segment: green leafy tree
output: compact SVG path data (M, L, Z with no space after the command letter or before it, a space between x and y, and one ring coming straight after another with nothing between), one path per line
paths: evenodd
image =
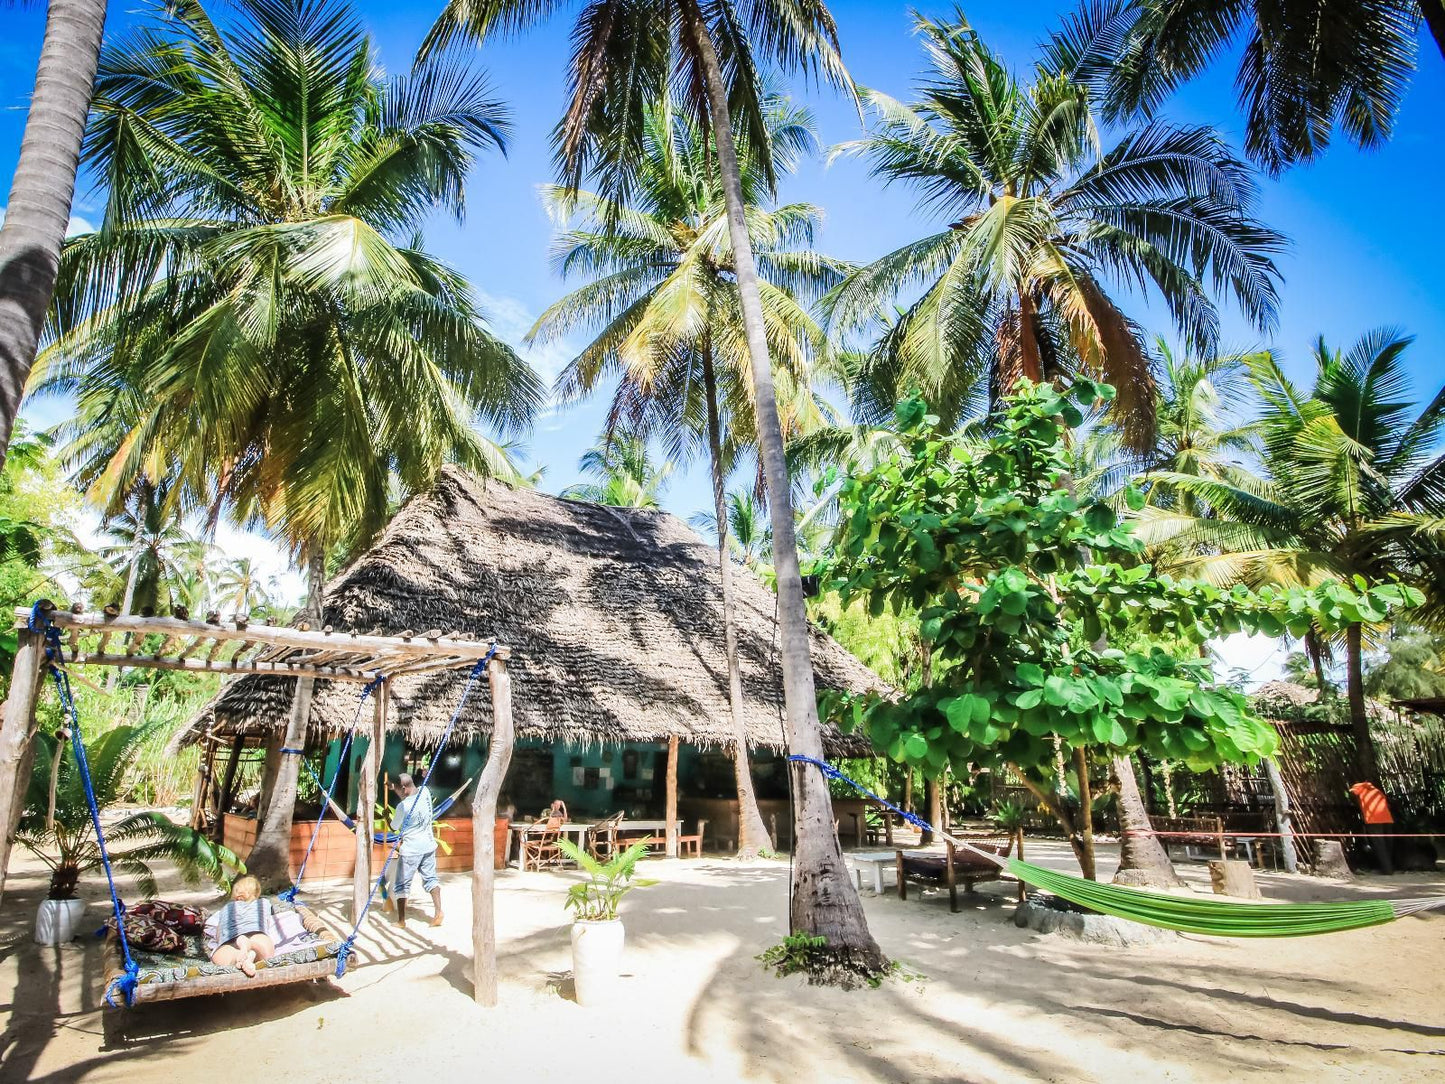
M234 614L249 614L270 602L263 575L254 560L244 557L231 560L222 567L217 578L216 589L216 603Z
M1159 110L1180 86L1226 60L1237 57L1235 86L1245 123L1245 146L1251 156L1274 175L1297 163L1313 161L1327 149L1337 128L1359 148L1373 148L1387 141L1415 68L1417 28L1423 11L1437 45L1445 56L1445 9L1440 0L1355 0L1349 3L1312 0L1084 0L1059 36L1079 63L1080 73L1109 105L1105 115L1111 123Z
M424 250L418 231L435 211L463 214L465 182L479 151L504 147L508 119L483 78L455 60L429 61L396 78L382 76L374 48L353 9L339 0L239 0L218 26L196 2L169 6L148 26L104 51L84 160L106 188L104 228L67 243L54 313L59 339L37 368L41 388L76 394L76 418L68 427L83 486L103 482L113 508L139 476L172 480L181 506L265 526L294 549L307 573L309 619L320 620L326 557L336 543L370 536L386 522L395 492L424 489L448 460L485 472L508 469L498 447L482 437L478 422L503 431L524 428L542 398L538 380L516 354L488 331L465 279ZM287 757L250 863L265 883L283 882L297 765ZM310 681L299 681L287 740L299 745L309 711Z
M1364 677L1365 690L1371 697L1381 700L1445 697L1445 636L1415 627L1397 624L1385 645L1381 655L1367 665Z
M1240 693L1217 681L1198 645L1241 629L1273 635L1385 618L1392 610L1420 601L1419 591L1400 584L1349 587L1333 581L1312 588L1220 589L1201 581L1170 579L1139 559L1143 546L1107 503L1076 497L1068 483L1067 434L1084 420L1083 407L1113 394L1109 387L1079 379L1066 391L1023 383L1001 406L987 440L969 440L938 431L920 398L906 400L897 411L902 450L879 469L847 478L840 496L842 518L829 577L845 602L864 597L873 611L914 609L932 656L932 682L893 701L873 696L836 698L829 709L844 727L863 727L879 751L934 778L948 768L966 779L969 765L1011 768L1065 827L1086 876L1094 877L1089 770L1095 756L1125 756L1137 750L1199 771L1272 754L1278 739ZM1076 816L1058 797L1053 768L1059 755L1074 766L1080 808ZM1142 495L1131 491L1130 507L1142 505Z
M626 3L595 0L582 8L572 36L568 108L556 131L557 159L568 191L580 190L585 176L617 203L625 205L643 167L649 109L673 90L676 104L700 130L710 132L727 212L726 221L754 390L758 441L773 528L783 678L789 746L797 754L821 758L823 750L788 475L759 268L749 233L738 130L758 156L769 153L759 62L821 75L836 84L852 87L840 57L834 20L822 0L638 0ZM791 926L826 941L826 955L842 966L873 977L885 971L886 960L872 937L834 832L828 787L820 773L799 768L795 775L794 831L795 847ZM557 5L516 0L449 0L422 50L428 54L459 35L482 41L524 28L555 12ZM760 162L770 184L777 175L770 160Z
M1204 502L1208 513L1149 524L1148 541L1163 546L1169 568L1222 585L1310 585L1358 576L1374 582L1397 578L1424 591L1425 604L1416 619L1438 629L1445 609L1440 573L1445 567L1438 523L1445 512L1445 456L1437 446L1445 425L1445 386L1421 410L1411 398L1409 376L1401 360L1412 339L1389 328L1363 335L1348 351L1333 351L1320 339L1314 350L1315 380L1308 394L1288 379L1274 356L1252 358L1253 381L1265 404L1259 423L1263 473L1240 471L1222 479L1159 471L1153 478ZM1367 617L1344 626L1346 681L1360 779L1379 781L1365 704L1363 665L1367 628L1381 620ZM1318 659L1320 629L1305 629L1306 647Z
M920 387L947 422L956 423L982 387L991 397L1006 393L1021 376L1036 382L1078 372L1107 379L1121 389L1112 413L1133 450L1152 448L1156 386L1142 334L1110 295L1117 288L1151 288L1168 308L1181 337L1199 354L1214 350L1219 317L1209 293L1230 294L1253 325L1266 329L1275 321L1277 272L1272 259L1284 240L1252 217L1256 193L1251 171L1212 129L1151 123L1126 128L1110 146L1102 145L1095 117L1100 104L1074 75L1077 61L1058 43L1036 64L1031 84L1020 81L959 14L954 21L917 20L931 67L912 106L875 91L865 96L877 119L872 135L838 149L871 160L875 177L919 191L922 208L943 216L945 229L904 246L850 275L829 299L832 326L841 334L864 328L886 313L885 329L860 377L862 412L878 420L906 391ZM895 320L890 306L902 295L917 297Z

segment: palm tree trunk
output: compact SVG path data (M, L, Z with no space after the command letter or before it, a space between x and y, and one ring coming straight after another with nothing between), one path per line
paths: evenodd
M1440 0L1420 0L1420 5L1425 21L1441 55L1445 58L1445 4Z
M4 458L56 281L60 255L69 220L83 134L92 94L106 11L106 0L51 0L34 91L0 236L0 467Z
M737 854L739 858L754 858L771 842L757 802L750 769L737 641L732 576L732 562L728 553L728 523L722 465L720 425L715 374L710 344L705 343L703 350L703 375L706 399L709 449L716 520L726 659L728 668L730 713L735 737L732 750L738 797L739 832Z
M257 807L265 809L253 848L247 860L248 872L257 877L265 891L272 892L290 885L290 842L300 769L299 755L289 754L281 756L270 795L262 794ZM315 680L301 677L296 683L285 739L285 749L304 749ZM313 541L306 549L308 597L304 613L315 625L321 622L325 572L325 549L319 541Z
M681 0L686 32L698 54L714 134L734 256L734 266L755 387L758 440L769 492L788 736L791 753L821 760L824 752L818 717L806 613L795 537L789 484L755 264L746 226L739 166L721 63L696 0ZM812 766L794 764L794 872L790 928L826 940L826 954L840 966L872 974L880 973L888 962L869 931L857 891L844 863L840 845L832 829L832 802L824 777Z
M1184 883L1174 868L1160 839L1152 833L1152 826L1136 780L1131 759L1126 756L1114 756L1111 762L1111 773L1118 789L1121 836L1120 863L1113 879L1115 883L1159 887L1181 887Z
M1020 331L1019 335L1020 373L1034 383L1043 382L1042 362L1035 323L1037 312L1037 306L1031 294L1026 291L1020 294ZM1001 394L1008 394L1013 388L998 389Z
M1355 756L1356 775L1360 777L1353 782L1371 782L1379 785L1379 773L1370 728L1363 683L1362 660L1362 627L1358 622L1347 627L1347 676L1350 719L1356 747Z

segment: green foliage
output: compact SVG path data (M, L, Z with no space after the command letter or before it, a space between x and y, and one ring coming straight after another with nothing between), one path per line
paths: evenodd
M841 522L828 579L843 600L866 599L871 613L918 611L923 639L932 645L933 683L892 701L876 697L825 696L824 708L844 729L864 728L878 750L933 777L949 765L966 777L969 762L989 766L1012 763L1035 775L1047 773L1058 739L1069 749L1102 747L1114 753L1144 752L1200 771L1273 753L1277 739L1239 692L1217 682L1199 647L1214 636L1240 631L1301 635L1315 623L1334 630L1356 621L1384 621L1396 610L1420 603L1420 593L1404 585L1326 582L1314 588L1221 588L1158 574L1140 558L1141 544L1110 505L1074 496L1065 444L1093 401L1112 397L1109 387L1080 379L1066 390L1023 382L995 413L989 437L979 440L939 433L920 398L905 399L897 409L900 451L876 468L846 479L840 493ZM1183 649L1173 654L1149 643L1154 636ZM1143 505L1140 492L1125 494L1131 509ZM1127 650L1106 646L1115 639L1136 644Z
M781 977L812 970L814 955L827 951L827 938L820 936L813 936L803 932L796 932L785 937L782 942L767 949L755 958Z
M72 898L80 877L101 869L101 857L79 771L68 740L44 731L36 736L36 754L17 840L52 870L50 898ZM154 862L173 862L188 885L208 880L224 888L233 875L244 871L244 865L234 853L157 811L144 811L128 815L106 827L107 846L114 871L137 877L142 895L156 894ZM103 811L125 799L135 765L149 744L165 733L170 721L162 718L135 725L125 724L91 735L86 746L96 800ZM54 820L47 824L49 793L53 770L56 787Z
M988 816L989 821L998 827L1008 832L1013 832L1025 826L1029 818L1029 810L1023 803L1005 800L995 803Z
M601 862L569 840L559 840L559 846L567 857L578 865L587 876L587 880L571 885L564 905L572 911L575 921L600 921L617 919L620 902L623 896L634 888L650 886L658 882L652 879L634 879L635 866L648 852L647 843L637 843L615 854L605 862Z
M1445 696L1445 636L1406 626L1397 629L1384 646L1383 656L1373 661L1365 670L1365 687L1367 694L1382 700Z

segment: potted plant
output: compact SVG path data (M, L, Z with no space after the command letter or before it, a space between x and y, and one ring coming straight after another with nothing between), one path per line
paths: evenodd
M73 939L86 904L75 895L82 877L102 868L101 855L79 773L69 747L67 732L57 735L37 734L35 762L27 792L26 808L16 839L52 870L47 898L39 906L33 937L40 944L61 944ZM106 828L107 847L114 872L137 877L142 896L154 896L157 886L151 862L169 859L189 884L208 878L223 888L244 866L236 855L185 825L178 825L161 812L143 811L126 816ZM102 810L116 803L125 795L130 768L159 732L158 723L120 726L109 731L87 746L96 801Z
M565 904L574 914L571 938L574 983L577 1003L584 1006L600 1004L613 992L619 972L625 932L617 911L622 897L634 888L655 884L655 880L633 878L636 864L648 851L647 843L636 843L602 863L568 840L559 840L559 846L567 857L576 863L586 875L586 879L570 886Z

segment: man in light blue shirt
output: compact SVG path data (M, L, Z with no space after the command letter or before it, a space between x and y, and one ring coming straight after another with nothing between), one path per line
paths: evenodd
M434 916L430 924L434 927L441 926L444 920L436 861L437 845L433 828L434 810L429 791L417 788L411 774L402 773L393 787L398 799L391 821L391 830L401 836L397 852L397 867L393 889L397 910L397 921L403 925L406 920L406 905L411 883L417 874L421 874L424 889L430 894L434 904Z

